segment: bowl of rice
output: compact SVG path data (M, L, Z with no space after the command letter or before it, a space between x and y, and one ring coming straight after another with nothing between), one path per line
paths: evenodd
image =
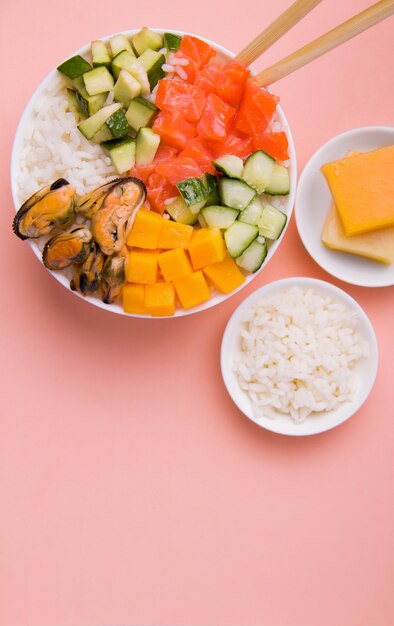
M257 290L238 307L228 322L222 341L221 366L224 383L231 398L243 414L258 425L276 433L295 436L312 435L334 428L355 414L368 397L376 378L378 363L378 347L373 327L366 314L357 302L345 292L332 284L317 279L295 277L272 282Z
M78 195L82 195L117 176L110 159L98 144L94 144L87 140L77 128L72 113L66 111L67 106L66 85L55 68L41 83L28 102L20 120L14 139L11 162L11 186L15 211L37 190L59 178L65 178L74 186ZM251 281L263 269L281 243L293 209L296 189L297 171L294 143L288 123L282 109L278 106L269 127L275 132L283 130L287 134L290 157L288 163L290 178L290 193L286 196L274 196L271 203L287 215L287 224L278 240L270 242L267 256L261 268L255 273L246 275L244 283L229 294L220 293L213 289L209 300L198 306L188 309L176 308L174 317L182 316L204 310L222 302ZM125 313L120 302L105 304L98 297L81 294L70 289L70 273L67 269L54 272L49 270L56 280L76 296L93 305L115 313L137 317L150 317L145 315L138 315ZM234 54L223 47L205 38L197 36L215 49L217 55L215 60L222 63L234 58ZM28 239L29 244L41 264L43 243ZM72 54L79 54L89 59L90 46L86 45ZM123 32L129 39L139 31L136 29ZM189 33L171 30L175 34L181 36ZM106 43L112 35L101 38ZM173 71L175 67L167 66L166 71ZM162 34L164 29L151 29ZM175 70L182 73L181 66Z

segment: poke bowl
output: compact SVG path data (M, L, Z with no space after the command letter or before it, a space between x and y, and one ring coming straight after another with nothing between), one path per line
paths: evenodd
M204 310L221 303L248 284L263 270L282 242L294 205L297 176L295 149L290 129L277 97L251 83L252 74L244 69L243 89L258 89L268 103L264 132L253 136L253 108L243 115L243 131L231 128L219 143L216 137L210 104L219 102L218 118L231 112L232 124L241 117L241 98L231 81L239 68L230 65L235 55L220 45L202 37L174 30L144 28L102 37L93 55L90 43L76 51L46 77L29 100L20 120L14 140L11 163L11 187L15 208L14 231L22 239L26 239L38 259L64 287L91 304L117 314L153 319L184 316ZM120 79L128 73L120 63L113 77L114 58L130 52L121 46L126 39L136 60L148 57L147 88L126 102L123 91L114 99ZM120 224L103 224L96 216L108 214L109 197L127 197L126 188L135 202L126 219L121 215L123 243L121 250ZM215 56L195 70L194 61L184 60L179 44L196 41ZM229 71L231 89L221 98L207 86L215 70L220 75L223 70ZM193 82L185 71L196 71L196 80L205 69L204 84L197 91L206 95L200 108ZM177 114L174 102L180 104L186 134L177 144ZM187 112L185 122L185 100L168 88L169 83L188 90ZM86 63L84 72L94 79L87 94L77 62ZM48 216L48 208L63 202L58 218ZM96 124L102 110L112 112L106 123ZM97 91L97 82L111 80L106 92ZM148 36L149 49L143 37L138 54L134 44L142 34ZM147 107L149 120L138 110L135 103ZM110 58L94 63L95 56L106 52ZM156 107L160 83L165 83L167 94L161 88L160 105ZM132 74L127 89L133 89L136 74ZM68 210L70 201L74 208L72 219ZM249 103L257 101L254 93L249 95ZM156 59L162 57L158 73ZM107 242L99 240L99 230ZM128 133L121 130L128 123Z

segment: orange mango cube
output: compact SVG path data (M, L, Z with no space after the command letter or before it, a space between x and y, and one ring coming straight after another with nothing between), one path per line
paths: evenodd
M175 280L174 285L178 296L181 303L184 308L190 308L198 305L204 302L210 298L211 293L203 274L202 271L195 271L193 273Z
M231 292L241 285L246 279L235 262L230 256L226 255L222 261L207 266L203 268L203 272L205 275L213 284L217 289L226 294Z
M123 308L126 313L137 314L146 314L147 312L144 302L145 302L145 285L139 284L126 283L123 288L122 293L123 304Z
M202 228L199 230L195 230L189 245L189 252L194 270L200 269L208 265L222 261L224 258L226 253L226 249L223 237L219 228Z
M175 299L175 290L172 283L164 282L162 283L158 283L154 285L147 285L145 288L145 307L147 312L153 316L170 316L174 314L176 302Z
M169 282L192 273L193 271L191 264L186 252L183 248L177 248L161 253L158 257L158 263L165 281Z
M126 281L129 282L149 285L157 283L158 273L158 253L151 251L139 250L131 249L128 255L126 266Z
M133 246L145 249L155 250L158 246L159 235L162 227L163 218L159 214L149 210L144 209L140 209L137 213L126 242L129 247Z
M158 239L157 247L165 250L177 248L187 248L192 237L193 232L193 228L192 226L179 223L166 219L161 218L162 224Z

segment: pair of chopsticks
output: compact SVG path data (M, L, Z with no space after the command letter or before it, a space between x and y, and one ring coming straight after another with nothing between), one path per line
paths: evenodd
M380 1L341 24L259 73L254 78L260 85L267 86L288 75L296 70L326 53L381 21L394 14L394 0L380 0ZM323 0L297 0L236 56L235 60L246 66L250 65L255 60L274 43L279 39Z

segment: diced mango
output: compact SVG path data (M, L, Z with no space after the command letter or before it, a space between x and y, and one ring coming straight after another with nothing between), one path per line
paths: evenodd
M195 230L189 245L189 251L193 267L195 270L200 269L208 265L222 261L224 258L226 253L226 249L223 237L219 228L202 228L199 230Z
M170 316L174 314L175 310L175 290L172 283L164 282L162 283L158 283L154 285L147 285L145 289L145 307L147 312L153 316Z
M324 164L321 168L329 186L346 236L361 234L394 225L394 145L368 152L353 154L335 162Z
M193 273L175 280L174 285L178 296L181 303L184 308L190 308L199 305L210 298L210 290L203 275L202 271L195 271Z
M128 246L133 246L145 249L155 250L158 246L159 235L162 227L163 218L159 214L149 210L144 209L140 209L137 213L132 227L126 242Z
M137 314L146 314L147 312L144 302L145 302L145 285L139 284L126 283L123 287L122 293L123 303L123 308L126 313Z
M179 248L187 248L190 242L193 232L193 228L192 226L179 223L166 219L162 219L162 224L158 239L158 247L164 250Z
M139 250L131 249L128 255L126 266L126 278L127 282L143 284L154 284L157 282L158 272L158 260L157 262L158 255L157 253L143 250Z
M321 238L324 245L329 248L335 250L359 255L386 264L390 264L394 262L394 226L383 229L349 237L345 236L336 208L332 205L326 219Z
M235 262L232 258L227 255L222 261L207 266L203 268L203 272L208 279L212 282L217 289L224 293L230 293L242 284L246 279Z
M193 271L190 261L187 254L183 248L178 248L161 253L158 257L159 266L165 280L169 282L181 277L192 273Z

